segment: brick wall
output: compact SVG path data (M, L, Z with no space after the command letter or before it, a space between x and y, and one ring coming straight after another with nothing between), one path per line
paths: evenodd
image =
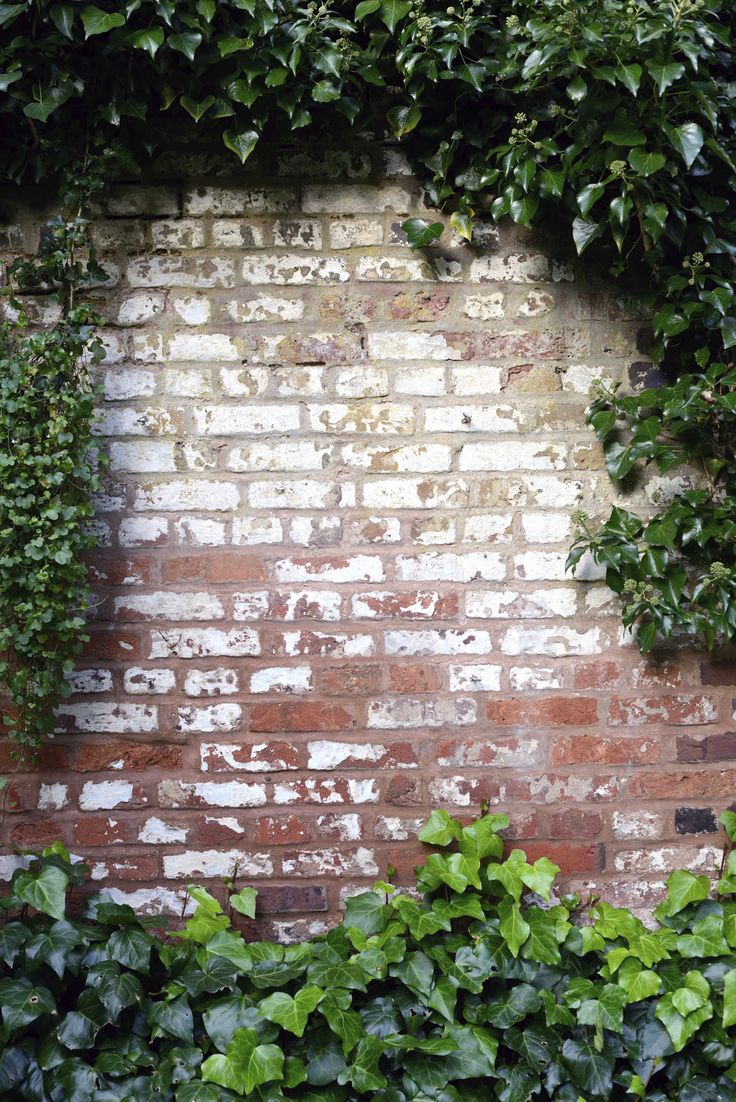
M623 319L601 289L578 281L561 249L512 227L481 226L473 249L457 240L421 254L408 251L398 223L422 210L418 188L397 151L270 152L246 175L218 157L172 154L151 183L114 188L94 229L112 279L98 294L109 321L99 425L112 459L108 484L98 503L99 550L90 561L98 599L90 643L41 766L15 781L6 838L26 846L59 837L90 861L94 876L140 907L180 909L182 884L191 878L216 881L237 866L239 879L260 886L264 930L282 937L319 929L345 893L394 867L406 879L416 859L416 827L433 805L472 815L483 800L511 814L510 834L534 857L547 852L571 876L635 906L649 903L670 866L710 869L718 860L717 812L733 798L736 773L728 668L691 652L646 662L620 633L617 603L590 562L573 582L563 570L573 508L605 514L614 496L583 414L592 378L638 379L637 322ZM6 232L12 247L33 241L41 211L8 196L20 223ZM633 502L678 484L654 478Z

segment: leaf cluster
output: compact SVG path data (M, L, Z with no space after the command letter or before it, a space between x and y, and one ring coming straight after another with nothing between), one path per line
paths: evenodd
M434 850L417 872L417 892L403 893L384 883L349 900L342 924L323 937L289 946L246 940L232 922L233 912L253 918L256 893L248 888L231 898L229 913L202 887L189 887L195 910L182 929L161 934L161 919L142 919L104 894L85 898L81 914L67 903L87 873L57 843L19 868L1 905L7 918L0 932L0 1099L48 1102L231 1102L245 1098L267 1102L354 1102L368 1095L376 1102L461 1102L640 1098L652 1102L725 1102L736 1097L736 905L728 899L736 884L736 868L731 859L713 900L707 876L673 872L653 930L627 910L552 893L557 867L544 857L530 864L520 849L503 856L504 815L484 816L466 827L443 811L434 811L420 835ZM734 836L736 816L724 822Z

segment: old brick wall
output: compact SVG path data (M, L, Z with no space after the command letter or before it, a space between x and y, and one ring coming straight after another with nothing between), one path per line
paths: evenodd
M718 861L715 814L735 795L729 669L691 652L646 662L621 634L617 604L590 563L574 581L562 569L575 506L602 516L614 497L583 415L592 378L635 379L645 368L636 349L637 323L620 317L603 291L579 279L560 248L511 227L481 226L474 248L455 240L419 255L408 250L398 225L409 212L422 213L419 189L396 150L312 151L270 151L246 174L218 157L170 155L152 181L113 188L94 228L111 280L97 295L109 321L99 424L112 464L98 507L99 550L90 561L97 592L91 642L74 681L75 697L61 708L59 737L43 754L40 767L15 780L5 836L24 846L59 837L92 865L93 876L138 906L180 909L183 883L192 878L217 882L237 865L239 880L259 885L264 930L282 937L319 929L345 893L394 867L405 880L417 856L416 829L433 805L472 815L482 801L511 814L510 834L534 857L546 852L572 876L636 906L650 902L665 872L677 864L708 870ZM13 196L19 226L8 230L9 245L33 245L41 211ZM673 485L657 478L633 497L636 505Z

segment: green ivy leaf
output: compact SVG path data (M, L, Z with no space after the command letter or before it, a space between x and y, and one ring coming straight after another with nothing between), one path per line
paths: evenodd
M70 882L69 877L61 868L46 865L37 871L26 871L16 874L13 881L13 891L18 899L43 914L47 914L56 919L63 919L65 914L66 892Z
M581 255L596 238L602 234L602 225L582 218L575 218L573 222L572 233L578 256Z
M703 130L699 125L693 122L686 122L677 127L666 126L666 132L672 144L682 157L688 169L692 166L704 143L705 137Z
M223 133L223 143L236 154L243 165L255 147L259 139L259 134L254 131L246 131L242 133L228 130Z
M271 1043L258 1045L258 1033L252 1029L236 1029L225 1055L217 1054L210 1056L202 1063L201 1070L202 1079L206 1082L212 1082L240 1094L251 1094L258 1087L269 1082L278 1081L283 1078L284 1054L278 1046Z
M133 32L130 36L130 40L131 44L134 48L143 49L153 58L158 50L164 42L164 33L161 27L151 27Z
M265 1018L278 1024L298 1037L302 1036L311 1012L316 1008L324 996L324 990L315 986L304 986L293 997L285 992L276 992L263 1000L259 1004L259 1011Z
M443 810L434 810L420 831L418 837L420 841L430 845L445 847L461 837L462 829L460 823Z
M404 19L411 9L411 5L410 0L382 0L380 7L380 18L391 33L395 31L396 26Z
M499 931L507 944L513 956L517 957L522 946L526 941L530 933L530 925L523 919L519 904L510 897L506 897L498 904L499 922Z
M202 35L197 32L182 33L170 34L166 39L166 43L171 50L182 53L191 61L193 60L197 50L201 44L202 40Z
M22 1028L34 1021L42 1014L56 1014L56 1003L50 991L44 986L34 984L29 978L22 976L18 978L0 978L0 1012L5 1028L9 1031L14 1031Z
M683 76L685 69L684 65L678 62L672 62L664 63L653 60L647 61L647 69L651 76L660 95L676 80Z
M256 901L258 893L257 890L250 887L245 887L238 892L230 895L228 901L230 907L239 913L251 919L255 919L256 915Z
M647 177L661 170L666 165L666 159L662 154L649 152L641 149L634 149L629 153L628 160L630 165L640 176Z
M710 884L708 877L704 875L697 876L685 870L675 870L667 880L667 895L665 899L655 910L655 917L662 918L676 915L691 903L708 899Z
M440 222L428 223L423 219L416 217L404 221L401 227L405 232L409 246L413 249L428 246L441 236L444 230L444 225Z
M84 29L85 40L96 34L106 33L111 30L125 25L125 16L118 12L108 13L92 5L86 5L81 10L80 14Z

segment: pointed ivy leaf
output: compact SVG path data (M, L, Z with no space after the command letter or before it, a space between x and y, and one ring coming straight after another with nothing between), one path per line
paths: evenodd
M223 133L223 143L236 154L243 165L254 149L259 139L259 134L254 131L246 131L242 133L228 130Z
M429 223L420 218L410 218L402 223L401 227L405 232L409 246L413 249L428 246L441 236L444 230L444 225L440 222Z
M736 1024L736 969L731 969L724 977L722 1026L725 1030Z
M16 19L21 13L25 13L28 8L27 3L15 4L6 4L0 4L0 27L7 25Z
M693 122L686 122L677 127L666 127L666 132L670 140L682 157L688 169L690 168L697 157L704 143L705 137L703 130L699 125Z
M655 916L659 918L676 915L692 902L699 902L708 898L710 887L710 881L706 875L696 876L685 870L677 870L670 875L667 881L667 895L665 899L655 910Z
M148 1016L148 1024L153 1027L152 1037L175 1037L181 1040L186 1044L194 1044L193 1034L194 1020L187 996L183 995L172 1000L153 1003L150 1008Z
M661 170L666 165L666 159L663 155L637 148L631 150L628 157L628 161L633 170L643 177L647 177Z
M602 232L602 227L600 224L581 218L576 217L573 222L572 233L578 256L582 254L585 250Z
M610 1100L613 1090L613 1080L614 1058L607 1052L597 1052L592 1043L569 1039L564 1042L562 1049L562 1061L569 1070L576 1087L585 1092L586 1097Z
M382 0L380 7L380 18L391 33L393 33L398 23L403 20L411 9L411 5L410 0Z
M110 13L102 10L92 5L87 5L81 9L81 16L86 40L94 35L108 32L125 24L125 16L118 12Z
M62 1019L56 1030L56 1036L60 1043L72 1050L88 1049L92 1047L98 1033L108 1020L107 1014L95 991L89 989L82 992L76 1003L76 1009L66 1014Z
M54 4L50 10L50 17L59 31L66 37L70 39L73 38L73 25L76 9L70 4Z
M158 50L164 42L164 33L162 28L158 27L150 27L132 33L129 40L132 46L144 50L153 58Z
M275 1022L298 1037L302 1036L310 1015L324 996L324 991L318 987L309 985L300 989L293 997L285 992L276 992L261 1001L258 1008L260 1013L269 1020Z
M442 976L437 981L428 1000L428 1006L436 1010L448 1023L453 1023L455 1019L455 1009L457 1001L458 984L456 980L447 976Z
M63 870L54 866L43 866L39 872L23 871L16 875L13 881L13 891L17 898L41 913L49 915L58 920L64 918L65 911L66 893L69 883L69 878Z
M398 106L389 110L387 114L387 121L392 132L396 138L400 138L413 130L418 124L421 118L421 111L415 103L407 106Z
M318 1004L320 1014L325 1018L333 1033L337 1035L342 1042L343 1054L346 1058L365 1035L365 1027L359 1014L348 1006L342 1007L334 994L329 994Z
M258 1087L268 1082L277 1081L283 1079L284 1053L274 1044L258 1044L258 1033L253 1029L236 1029L224 1056L217 1054L206 1059L201 1066L201 1074L204 1081L217 1083L240 1094L251 1094Z
M420 831L418 836L419 840L429 845L442 846L447 846L460 837L462 830L460 823L443 810L434 810Z
M237 893L230 895L228 902L231 908L248 918L254 919L256 915L256 901L258 893L257 890L250 887L245 887Z
M197 123L200 119L215 102L214 96L207 96L203 101L197 101L190 97L181 95L180 100L181 105L194 120Z
M6 1030L13 1031L23 1027L34 1021L42 1014L52 1014L56 1012L56 1003L51 993L44 985L34 985L26 976L17 979L5 978L0 980L0 1013Z
M636 96L643 73L642 67L637 64L628 64L630 65L618 64L615 69L615 75L617 80L625 85L632 95Z
M585 218L593 206L603 194L605 190L605 185L599 183L597 184L589 184L582 188L578 193L576 199L583 218Z
M627 1003L632 1003L646 999L658 994L662 986L662 982L659 976L653 971L644 969L638 973L629 986L627 992Z
M110 959L116 961L122 966L144 974L149 973L151 949L154 943L152 936L142 930L134 928L127 928L113 932L107 943L107 951Z
M684 73L685 69L684 65L678 62L661 63L652 59L647 62L647 68L654 81L660 95L676 80L680 78Z
M350 898L347 903L343 923L345 928L356 927L369 937L384 928L385 922L386 906L383 898L375 892L366 892Z
M426 998L430 995L434 981L434 966L432 960L423 952L419 951L407 954L405 961L390 966L390 974L394 977L401 980L404 984L418 995Z
M38 92L37 99L24 106L23 113L28 117L45 123L49 117L55 110L66 102L72 95L73 89L69 84L50 88L40 88L33 90Z
M378 1065L380 1057L384 1049L384 1043L380 1038L371 1036L362 1038L357 1048L352 1065L339 1076L338 1083L351 1082L357 1093L366 1093L381 1090L387 1086L387 1080L380 1070Z
M354 17L357 21L361 21L371 14L379 10L381 6L381 0L362 0L357 5L355 9Z
M170 49L183 54L190 60L193 60L197 50L202 41L202 35L197 32L189 32L178 34L171 34L166 39L166 43Z
M514 957L518 957L520 949L529 936L530 928L527 922L523 918L519 904L509 897L505 897L498 905L499 921L499 931L504 939Z

